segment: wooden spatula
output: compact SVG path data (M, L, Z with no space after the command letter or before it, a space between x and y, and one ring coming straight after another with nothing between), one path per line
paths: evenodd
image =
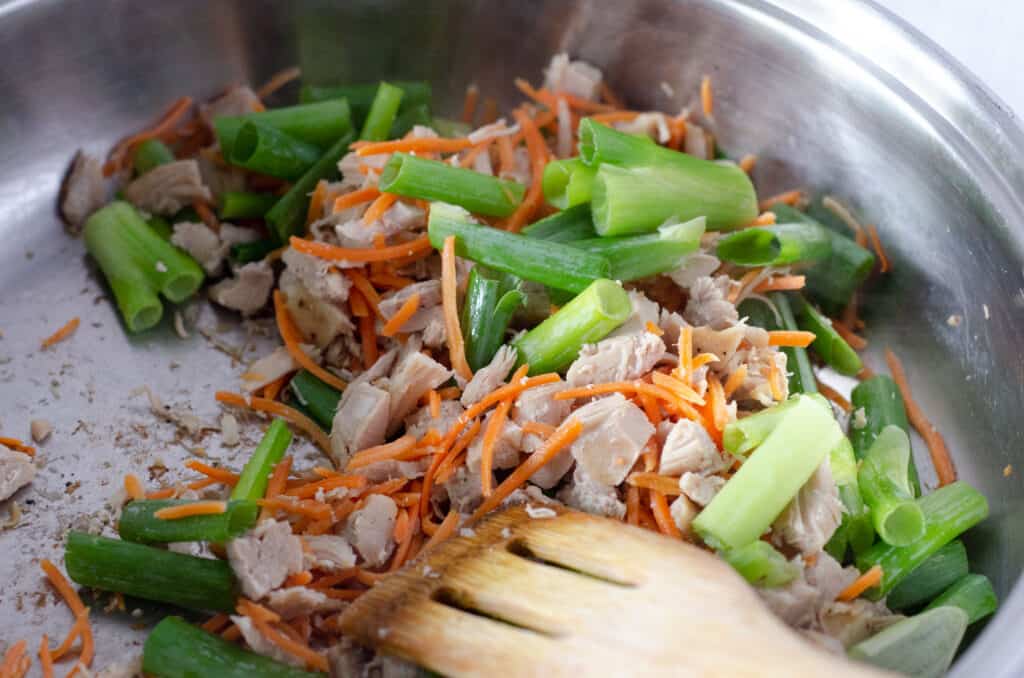
M385 579L347 608L340 618L340 629L358 641L450 676L675 676L865 678L888 675L825 653L780 623L731 567L701 549L607 519L562 509L516 507L487 517L469 534L452 538Z

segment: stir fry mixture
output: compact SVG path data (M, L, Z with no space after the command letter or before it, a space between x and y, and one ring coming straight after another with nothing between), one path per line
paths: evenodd
M204 292L213 303L246 316L273 315L280 345L236 375L237 388L215 394L226 410L264 416L265 436L242 469L194 459L178 483L149 489L130 475L115 537L70 532L62 570L80 586L168 603L206 616L167 617L151 631L142 656L106 675L412 675L414 666L351 644L337 629L340 611L381 579L446 539L470 538L480 517L503 506L522 503L540 521L558 503L712 549L740 573L784 622L827 649L914 675L937 675L947 668L967 626L995 611L990 581L969 571L961 534L988 515L985 497L957 478L942 439L914 401L898 358L888 352L889 377L864 365L857 290L891 267L877 234L831 197L814 204L799 190L759 200L750 176L756 157L730 161L717 145L711 80L705 78L692 106L678 114L629 110L610 90L597 67L558 54L538 87L517 79L524 101L506 116L471 86L459 122L432 116L430 87L422 81L302 88L302 104L267 109L264 100L299 76L286 71L258 91L237 86L201 106L184 96L151 126L118 142L104 161L76 155L60 195L61 215L84 239L129 332L141 334L159 323L166 307ZM67 638L15 642L6 653L0 676L23 675L37 654L45 675L66 659L85 676L95 651L89 611L59 567L44 560L45 575L74 615ZM32 447L4 438L0 499L32 479ZM911 452L910 427L927 442L939 486L923 488ZM294 431L320 446L321 463L300 469L289 452ZM818 381L823 369L859 380L848 397Z

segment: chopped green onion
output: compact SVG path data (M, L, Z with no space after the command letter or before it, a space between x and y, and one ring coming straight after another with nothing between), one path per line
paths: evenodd
M289 387L296 398L312 415L313 419L324 429L329 432L332 427L334 417L341 397L341 393L306 370L301 370L289 381Z
M304 224L311 194L318 182L322 179L330 181L338 176L337 163L346 153L352 138L351 132L338 139L302 177L293 183L291 187L265 215L265 219L281 243L287 243L292 235L297 235Z
M272 469L283 457L292 439L292 434L283 420L273 419L252 456L246 464L230 496L232 500L256 500L264 497Z
M916 678L938 678L946 673L966 630L968 619L967 613L955 607L942 607L901 620L849 649L848 654L851 658Z
M302 175L317 161L321 154L319 147L302 141L266 124L247 121L240 128L235 136L231 154L226 158L230 163L248 170L288 180L293 180Z
M741 316L748 317L750 324L769 330L786 330L793 331L798 329L789 299L784 292L770 293L768 299L775 308L777 315L763 299L749 298L739 306ZM790 346L779 348L787 356L788 390L790 394L806 393L811 394L818 392L817 383L812 364L805 348Z
M431 111L429 105L424 103L415 105L411 107L404 107L396 117L386 138L393 139L402 138L417 125L430 126L432 121Z
M856 375L863 367L862 361L856 352L836 331L832 326L831 321L800 296L796 294L797 312L797 320L801 329L812 332L816 337L810 348L827 364L835 369L839 373L850 376Z
M172 150L164 143L158 139L146 139L138 145L135 151L133 163L135 171L138 175L142 175L157 166L174 162L176 158Z
M158 215L151 215L146 221L147 225L162 239L169 242L173 234L173 230L171 225L165 218Z
M209 633L177 616L169 616L161 620L150 633L144 644L142 669L146 675L158 678L195 678L199 676L217 676L221 678L315 678L324 674L308 672L246 650L236 644Z
M231 251L231 259L236 263L243 264L262 260L279 246L276 239L265 238L260 240L244 243L239 243L232 246Z
M777 550L765 541L757 540L736 549L727 549L720 552L721 557L752 585L764 588L773 588L787 584L799 575L800 569L797 565L787 559Z
M785 401L751 415L733 421L727 424L723 432L723 448L731 454L743 458L753 449L761 444L791 410L795 408L799 398L791 397ZM831 413L831 406L825 398L817 394L809 394L808 397L812 398L825 411Z
M858 481L863 499L871 510L871 517L877 533L886 543L896 546L906 546L923 537L925 528L922 510L914 501L914 496L909 477L910 444L906 433L897 426L888 426L880 433L863 459L858 475Z
M64 558L66 570L71 579L82 586L121 593L149 600L164 602L190 609L233 612L239 592L236 581L228 562L185 555L150 546L73 531L68 534Z
M594 230L589 204L581 204L555 213L522 229L521 234L534 238L554 242L571 242L595 238L597 234Z
M883 579L880 585L870 590L868 596L875 600L885 595L943 546L988 516L988 504L985 496L961 480L940 488L928 495L919 498L917 502L924 514L926 526L924 536L911 544L904 546L894 546L881 541L857 558L857 568L864 571L877 564L883 566Z
M693 523L694 530L714 549L736 549L757 540L785 508L815 471L829 452L842 439L842 433L832 414L811 396L802 395L796 397L758 448L726 483L710 503L698 514Z
M853 411L849 433L856 457L861 460L885 426L896 425L909 435L909 427L902 395L894 381L888 375L877 375L861 382L852 390L851 399ZM915 463L911 455L909 472L915 496L920 496L919 481ZM859 427L862 418L864 425Z
M802 222L791 222L744 229L725 236L718 242L716 252L718 259L743 266L783 266L821 260L829 255L831 246L827 230L820 226Z
M578 357L579 350L585 344L597 342L627 320L632 312L632 303L626 291L618 284L609 280L602 279L595 281L557 311L512 344L518 350L518 364L528 364L532 375L562 370Z
M968 575L968 562L966 549L962 541L958 539L945 545L913 571L886 596L886 606L893 610L912 608L926 603L944 591L962 578Z
M263 218L268 211L277 203L279 197L269 193L254 193L229 191L224 193L221 199L220 215L221 219L254 219Z
M197 515L173 520L157 519L153 514L160 509L192 503L184 500L138 500L130 502L124 507L118 525L118 534L126 541L146 543L161 543L201 541L222 543L243 533L255 524L261 509L254 501L229 501L225 514Z
M497 178L468 169L452 166L444 162L422 158L404 153L394 153L388 161L379 178L379 190L408 197L454 204L476 213L494 216L507 216L513 213L525 195L525 187L516 182Z
M698 249L705 227L705 218L699 217L686 222L662 225L655 233L631 236L596 238L571 242L571 245L591 253L603 256L612 264L610 278L624 282L635 280L677 269L683 257Z
M379 82L334 86L304 86L300 93L300 101L305 104L341 99L347 100L353 121L358 125L368 114L378 90ZM421 81L389 81L391 85L400 88L403 93L401 110L406 110L421 105L429 106L432 98L432 91L429 83Z
M316 103L278 108L236 116L225 116L214 118L213 125L216 136L225 159L231 157L235 140L239 131L246 122L254 122L275 128L297 139L325 148L352 131L351 115L348 104L343 98Z
M520 281L513 276L494 274L479 265L470 270L463 310L462 327L465 340L465 353L471 368L475 371L489 364L505 340L505 333L513 314L525 301L526 297L519 288Z
M841 561L845 558L847 547L851 548L855 555L860 554L872 545L875 535L870 512L863 500L858 482L858 474L857 461L854 455L850 441L844 436L830 452L830 469L838 490L839 497L844 509L841 523L827 548L836 559Z
M590 202L592 195L592 187L598 169L587 165L577 157L573 157L549 162L545 167L542 179L542 189L547 202L556 207L563 210L574 206Z
M456 236L456 254L492 269L538 282L554 288L579 293L597 279L606 278L611 274L611 264L607 259L567 244L540 240L494 228L467 222L468 216L462 209L441 203L431 203L428 232L432 245L440 251L447 236Z
M931 602L925 610L929 610L944 606L956 607L968 614L968 624L971 624L995 612L998 605L998 601L990 580L982 574L967 574Z
M365 119L361 134L360 139L370 141L381 141L387 138L400 107L405 92L400 88L385 82L380 82L371 105Z

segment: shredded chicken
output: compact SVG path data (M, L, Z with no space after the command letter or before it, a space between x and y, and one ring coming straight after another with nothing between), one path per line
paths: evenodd
M504 344L497 352L489 364L476 371L472 378L464 388L461 398L462 404L468 407L499 387L505 384L505 379L515 364L517 357L516 349Z
M244 535L228 542L226 550L231 567L244 594L254 600L258 600L282 585L288 576L303 571L303 551L300 537L293 534L288 522L269 520L261 523Z
M187 252L203 267L207 274L216 275L220 273L223 267L224 261L230 249L230 244L221 240L217 233L201 222L179 222L174 224L171 242Z
M108 191L99 160L78 150L73 158L61 186L58 207L61 216L70 232L76 234L80 232L89 216L106 204Z
M153 214L171 216L194 201L209 203L214 199L211 193L203 184L197 161L193 159L187 159L156 166L124 187L124 195L127 200L140 209Z
M598 96L602 82L602 74L600 70L584 61L572 61L566 53L561 53L554 56L545 72L544 86L553 92L562 92L590 100L596 100Z
M13 451L0 444L0 501L7 500L23 487L30 483L35 476L36 470L31 457L25 454Z
M796 548L808 555L820 552L839 526L844 508L838 496L838 491L830 470L829 460L827 456L815 472L775 522L773 526L773 536L778 541Z
M636 334L605 339L595 344L585 345L579 350L579 357L572 363L565 378L571 386L576 387L599 383L634 380L651 371L665 353L665 345L659 336L645 331Z
M355 549L367 567L376 567L386 562L394 547L393 531L398 509L394 501L389 497L378 494L373 494L366 498L364 505L350 516L345 529L345 536Z
M227 308L238 311L247 317L262 309L268 302L274 282L273 270L265 260L246 264L236 270L233 277L224 280L209 288L209 297L216 303Z
M724 329L738 322L739 316L734 304L727 299L727 295L730 279L726 276L717 276L713 278L704 276L697 278L689 289L689 299L683 315L687 322L695 326L707 325L713 329L719 330Z

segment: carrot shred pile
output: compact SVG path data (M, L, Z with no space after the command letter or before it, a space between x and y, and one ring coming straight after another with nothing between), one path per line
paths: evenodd
M90 667L94 654L94 641L92 628L88 618L89 612L79 596L63 574L56 567L49 559L44 559L39 563L50 583L61 596L70 609L75 619L75 623L63 643L52 654L53 661L59 659L68 652L75 638L80 636L82 640L82 646L78 661L67 676L72 676L77 672L80 666Z
M306 240L293 235L290 240L290 245L297 251L329 261L364 262L380 262L410 257L431 251L432 247L428 237L424 236L402 243L381 248L345 248L321 242Z
M68 338L76 331L80 324L80 318L77 316L71 319L64 325L47 338L43 340L41 345L42 349L47 349Z

